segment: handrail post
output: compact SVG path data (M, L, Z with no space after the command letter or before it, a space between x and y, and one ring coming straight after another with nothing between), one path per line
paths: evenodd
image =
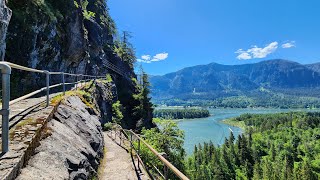
M83 77L85 76L81 75L80 74L81 78L81 83L80 87L84 86L83 85Z
M138 137L138 152L137 153L139 157L140 155L140 139ZM141 172L140 167L140 162L138 158L138 168Z
M133 145L132 138L132 133L130 129L130 140L131 152L131 156L132 154Z
M62 71L62 76L63 90L63 95L65 95L65 89L66 91L65 84L65 75Z
M9 107L10 95L10 81L11 67L7 64L3 62L0 62L0 67L2 75L2 108L0 112L0 113L2 116L2 154L3 154L9 151L9 115L10 111Z
M120 129L119 131L119 137L120 145L121 147L122 134Z
M50 88L49 89L50 83L50 75L49 71L44 71L44 72L46 75L46 107L50 106L49 105L49 102Z
M164 178L167 180L168 178L168 168L164 163L163 166L164 164L163 170ZM168 158L167 154L164 152L160 153L158 153L166 159Z
M75 83L76 87L76 91L78 88L78 75L76 75L76 81Z
M82 75L79 75L79 85L80 83L79 88L81 88L82 84Z

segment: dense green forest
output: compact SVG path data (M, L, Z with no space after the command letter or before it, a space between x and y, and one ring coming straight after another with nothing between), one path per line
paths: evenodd
M183 109L158 109L153 112L154 117L158 118L171 119L185 119L200 118L209 117L210 115L209 111L207 109L191 108L185 108Z
M219 97L210 99L206 99L198 98L192 97L194 98L177 98L161 100L153 100L154 103L162 105L163 104L170 106L206 106L216 108L220 107L227 108L244 108L253 107L276 108L320 108L320 99L315 97L302 97L291 95L286 95L279 93L281 94L265 94L261 95L258 94L250 96L239 96Z
M225 139L225 143L220 147L214 146L212 142L196 145L192 156L188 158L185 165L188 176L192 179L272 179L276 180L281 179L320 179L320 112L293 112L291 113L284 113L259 115L245 114L233 120L243 122L246 126L246 132L236 139L231 132L230 139Z

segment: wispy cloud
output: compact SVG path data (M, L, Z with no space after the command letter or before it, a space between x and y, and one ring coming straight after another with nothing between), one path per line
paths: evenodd
M285 49L290 48L296 47L295 46L295 41L291 41L283 44L282 45L281 47Z
M276 41L269 44L268 44L264 47L262 47L262 48L255 45L251 48L247 50L240 49L235 52L237 55L238 53L237 59L242 60L247 60L255 58L264 58L268 56L270 54L276 51L278 47L278 41L277 43Z
M137 59L138 62L149 63L160 61L162 61L168 58L169 54L165 52L161 53L159 53L153 56L153 57L150 55L142 55L141 58Z
M238 53L239 55L238 54L237 59L245 60L252 59L252 56L247 52L241 49L238 50L234 53Z
M151 58L151 56L149 55L143 55L142 54L141 59L146 60L150 60Z

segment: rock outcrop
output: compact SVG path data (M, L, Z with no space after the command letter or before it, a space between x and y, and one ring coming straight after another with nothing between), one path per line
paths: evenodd
M99 75L104 75L111 72L115 77L120 78L116 73L106 67L109 62L110 62L126 73L128 77L135 77L133 69L125 62L120 59L114 51L115 24L109 15L107 6L105 0L47 0L43 1L31 0L10 0L8 5L13 11L12 19L9 26L7 38L7 50L5 59L11 62L33 68L42 69L52 71L61 71L73 73ZM18 95L32 89L37 89L44 86L45 82L38 73L20 72L19 76L13 70L14 79L12 96ZM61 83L61 76L51 76L52 84ZM67 81L75 81L70 77Z
M100 159L103 155L103 136L98 116L94 112L94 111L84 104L78 96L69 96L60 104L52 120L48 123L48 127L50 135L40 142L40 146L35 149L36 153L30 160L25 168L24 167L17 179L90 179L96 175Z
M133 95L139 93L140 89L136 81L137 77L133 69L134 54L128 59L124 58L124 49L130 49L129 46L125 48L120 44L124 43L124 37L120 42L115 40L116 32L115 24L109 14L107 5L105 0L9 0L8 5L12 10L12 17L8 29L6 42L7 46L5 60L28 67L52 71L62 71L70 73L98 75L100 76L110 74L115 85L107 88L115 89L116 94L120 94L118 98L124 108L123 128L136 129L139 120L139 128L145 125L148 129L152 124L152 116L147 116L142 122L140 117L132 117L134 110L141 102L133 98ZM43 74L23 71L13 70L11 78L11 93L12 99L16 98L41 88L45 86L45 79ZM112 101L105 101L103 93L96 95L97 103L102 110L100 115L103 123L111 120L110 106L108 110L105 105L112 105ZM61 75L52 75L50 78L50 84L57 84L62 82ZM118 74L109 68L111 62L114 65L124 76ZM66 82L75 82L75 77L66 76ZM50 92L59 91L61 88L52 88ZM96 90L102 90L106 88L98 85Z
M5 39L6 41L7 28L9 24L9 20L10 22L12 12L11 11L6 5L6 0L0 0L0 60L3 60L4 58L6 46L6 44Z
M113 121L112 120L112 104L118 100L117 91L116 85L114 83L110 82L105 82L97 81L95 84L93 95L94 104L98 107L98 110L100 113L101 120L100 120L102 124Z

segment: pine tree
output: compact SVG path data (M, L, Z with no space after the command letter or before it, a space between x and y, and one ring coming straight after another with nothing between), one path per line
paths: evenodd
M255 163L254 168L253 174L253 178L251 179L255 180L259 180L262 179L262 170L259 163Z
M290 175L291 177L292 172L287 158L286 156L283 164L282 177L282 179L289 179Z
M307 159L303 161L301 172L301 179L315 180L317 179L316 175L313 172L311 167L310 166L310 162L309 158L305 158Z
M141 79L139 84L138 85L137 90L138 88L138 93L133 95L133 97L137 103L137 104L133 109L133 115L137 120L137 128L140 129L143 127L148 128L152 128L153 126L154 125L146 122L150 122L153 117L152 113L153 111L153 105L151 102L151 98L149 97L150 91L150 84L148 79L148 75L144 72L142 68L141 69Z
M262 162L262 167L263 167L262 169L263 179L272 179L273 169L272 171L272 166L270 166L270 163L268 159L267 159L263 161Z
M233 132L230 133L229 142L231 144L233 144L235 139Z

